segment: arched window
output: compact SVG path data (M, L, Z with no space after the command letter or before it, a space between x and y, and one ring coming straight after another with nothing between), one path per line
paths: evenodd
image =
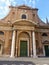
M4 35L4 32L0 31L0 35Z
M26 19L26 15L24 13L22 16L22 19Z
M43 33L42 36L48 36L47 33Z

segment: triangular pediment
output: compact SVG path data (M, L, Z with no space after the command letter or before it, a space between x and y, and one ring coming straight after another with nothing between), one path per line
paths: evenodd
M17 20L12 24L15 25L23 25L23 26L25 25L28 26L26 25L31 26L36 25L38 24L32 21L26 20Z

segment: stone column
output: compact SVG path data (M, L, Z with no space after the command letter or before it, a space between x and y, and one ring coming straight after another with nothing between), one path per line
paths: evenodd
M14 57L15 49L15 39L16 33L14 29L12 39L11 51L11 56L9 57Z
M35 34L34 30L32 34L33 38L32 36L33 40L33 57L36 58L37 57L36 54L36 42L35 38Z
M32 56L32 47L31 49L31 58Z
M17 45L16 47L16 58L17 56Z

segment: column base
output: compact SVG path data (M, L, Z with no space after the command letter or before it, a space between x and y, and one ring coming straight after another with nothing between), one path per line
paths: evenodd
M39 58L37 56L33 56L33 58Z
M33 57L33 55L30 56Z
M10 58L15 58L15 56L10 56Z

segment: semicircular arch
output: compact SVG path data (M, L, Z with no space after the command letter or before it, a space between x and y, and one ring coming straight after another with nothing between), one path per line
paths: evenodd
M21 32L20 32L18 37L21 38L30 38L30 36L28 32L23 32L25 31Z
M37 23L33 21L25 19L19 19L21 20L17 20L12 23L13 25L19 23L20 22L24 22L24 21L32 24L33 25L37 25Z

